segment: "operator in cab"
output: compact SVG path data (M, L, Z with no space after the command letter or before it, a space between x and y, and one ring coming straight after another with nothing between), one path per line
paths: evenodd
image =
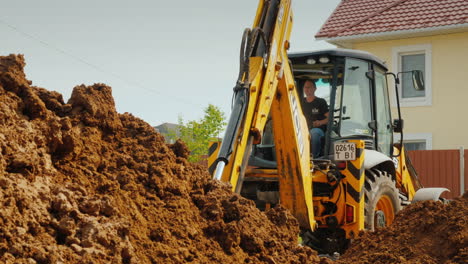
M305 94L305 97L302 103L302 109L304 114L307 121L308 127L311 137L311 151L314 158L320 157L322 145L322 140L325 134L326 129L328 121L329 112L329 108L325 99L316 96L315 93L317 89L315 81L316 80L308 79L304 81L303 90Z

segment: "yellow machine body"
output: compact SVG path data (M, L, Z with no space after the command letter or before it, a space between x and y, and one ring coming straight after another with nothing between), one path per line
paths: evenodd
M394 220L372 215L377 211L386 213L400 208L399 204L392 204L395 198L392 192L384 192L369 205L367 200L376 189L370 188L378 183L378 178L384 178L389 182L393 182L396 188L410 201L415 193L415 176L405 155L403 147L396 143L393 149L393 157L381 157L374 151L368 151L364 140L356 139L344 139L339 142L352 143L355 147L356 159L346 161L316 160L311 158L310 137L305 117L302 111L301 104L303 95L296 85L296 81L287 53L293 20L290 0L260 0L252 29L245 31L241 48L241 65L245 65L241 71L234 90L234 106L223 141L210 146L209 161L209 169L216 179L230 183L234 192L251 194L256 197L265 197L261 207L267 209L276 204L280 204L289 210L297 219L302 230L328 235L329 230L338 230L343 239L352 239L371 222L387 225ZM253 146L262 143L268 120L270 120L274 146L275 166L268 168L253 165L249 162ZM365 162L372 157L380 157L381 161L370 167ZM344 73L334 72L335 80L342 77ZM330 79L332 74L319 73ZM264 190L266 186L274 186L273 189Z

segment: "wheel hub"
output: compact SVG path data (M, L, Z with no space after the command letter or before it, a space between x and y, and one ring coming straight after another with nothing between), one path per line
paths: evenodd
M375 227L381 228L386 226L386 220L385 213L382 211L377 211L376 210L374 219Z

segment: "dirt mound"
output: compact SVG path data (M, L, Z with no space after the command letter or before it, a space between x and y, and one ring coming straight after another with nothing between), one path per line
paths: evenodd
M361 233L361 237L354 241L352 245L340 259L337 263L428 263L465 263L468 259L468 192L462 197L457 198L445 204L441 202L427 201L412 204L399 212L392 226L372 232Z
M11 55L0 59L0 202L0 263L261 263L316 263L321 261L311 249L297 245L298 226L296 221L285 209L277 208L265 214L257 210L252 202L230 192L229 186L211 180L204 167L186 162L188 151L181 141L168 146L150 125L128 113L117 114L110 87L102 84L76 86L67 104L60 94L32 86L22 71L25 65L23 56Z
M189 152L182 142L166 145L162 136L146 123L128 113L117 114L110 87L102 84L76 86L70 99L66 104L60 94L32 86L22 71L25 65L23 56L0 57L0 202L0 263L332 263L326 259L320 259L311 249L297 245L298 224L289 212L279 207L265 213L258 211L252 202L232 193L226 184L211 180L205 167L189 163L186 159ZM337 263L464 263L468 257L467 193L465 196L445 204L438 202L424 202L411 205L399 213L393 227L363 234Z

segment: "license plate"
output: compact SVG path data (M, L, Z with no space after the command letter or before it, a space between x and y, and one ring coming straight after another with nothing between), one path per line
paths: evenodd
M341 160L339 161L350 160L355 160L356 158L356 144L354 143L344 142L334 143L334 154L335 160Z

